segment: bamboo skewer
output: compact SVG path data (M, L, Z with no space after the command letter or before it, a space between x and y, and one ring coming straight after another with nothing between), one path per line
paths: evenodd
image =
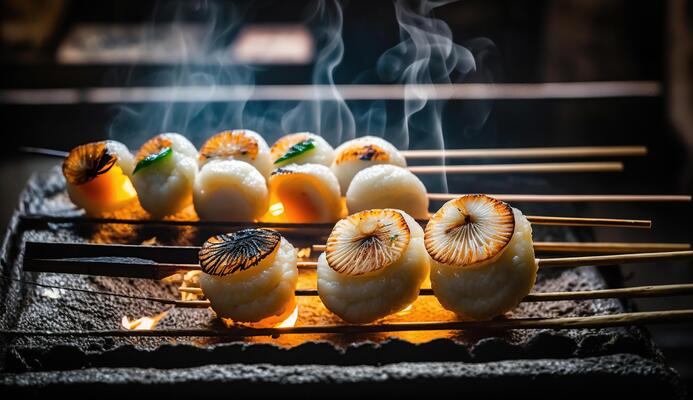
M498 164L458 165L437 165L415 166L408 167L411 172L422 174L447 173L455 174L484 173L559 173L582 172L622 172L624 168L623 162L613 162L565 162L543 163ZM66 156L65 152L49 149L30 147L20 147L21 151L29 153L62 158Z
M523 298L522 302L534 302L557 301L602 299L615 298L661 297L667 296L688 295L693 294L693 284L673 284L669 285L653 285L633 287L584 291L566 292L540 292L532 293ZM188 304L187 301L180 301L176 306L193 308L204 307L204 304L210 305L204 300L195 300ZM198 287L178 287L179 292L199 295L203 295L202 289ZM303 289L294 291L296 296L318 296L318 291L314 289ZM418 294L422 296L430 296L435 294L431 288L422 288Z
M539 268L558 267L598 266L611 265L618 263L639 263L652 262L664 260L673 260L693 258L693 251L676 251L672 252L663 252L641 253L626 254L591 256L570 257L560 258L538 259L536 261Z
M73 258L32 258L25 255L24 262L24 270L35 272L50 272L123 277L153 279L159 279L185 271L200 270L199 264L156 263L150 260L139 260L125 259L121 257ZM539 268L558 267L571 267L614 265L624 263L633 263L685 259L693 258L693 251L675 251L673 252L641 253L557 258L535 259ZM298 268L317 268L317 262L311 261L298 261Z
M579 172L622 172L624 167L622 162L564 162L562 163L537 163L503 164L463 165L438 165L412 166L408 167L409 171L416 174L429 174L444 173L460 174L501 173L556 173Z
M693 309L622 313L581 317L537 318L500 319L487 321L459 321L391 323L368 325L317 325L271 328L235 327L223 330L213 329L178 329L144 330L41 331L1 330L0 334L8 336L85 337L96 336L119 337L182 337L186 336L205 337L230 337L279 336L285 334L351 334L414 331L453 330L472 330L477 329L500 330L525 329L574 329L603 328L623 326L685 322L693 320Z
M647 155L648 149L644 146L574 146L572 147L545 147L523 148L500 148L478 149L449 149L437 150L433 149L419 150L401 150L400 153L408 159L420 159L437 158L442 157L446 159L503 158L525 159L530 158L553 158L576 157L601 157L624 156L643 156Z
M604 218L590 218L568 217L542 216L537 216L527 215L526 217L531 224L536 225L570 226L610 227L646 228L647 229L651 228L651 220L620 219Z
M110 218L82 217L75 216L71 217L43 215L24 215L19 218L25 223L70 223L93 224L114 224L180 226L215 227L245 227L287 229L323 229L330 230L334 227L334 223L284 223L262 222L202 221L130 219ZM534 225L554 225L567 226L598 227L641 228L651 228L651 220L575 217L533 216L527 215L527 219ZM427 222L423 220L418 222Z
M449 149L401 150L400 153L408 159L426 159L443 157L447 159L472 159L487 158L522 159L541 158L592 157L646 156L648 152L647 146L567 146L565 147L545 147L511 148L467 149ZM18 149L25 153L63 158L70 154L65 151L29 146L23 146Z
M559 203L562 202L603 202L607 203L640 202L692 202L692 195L640 195L618 194L614 195L592 194L587 194L583 195L579 194L558 195L536 194L489 194L488 196L507 202ZM428 196L429 200L446 201L451 200L461 196L463 194L429 193Z
M83 259L119 261L136 258L138 263L197 264L200 247L196 246L156 246L113 244L76 243L44 242L27 241L25 245L25 259L30 260L44 259L49 260L68 259L77 253ZM675 243L630 243L588 242L534 242L535 251L562 252L632 253L687 250L691 248L691 244ZM325 245L317 244L312 246L312 251L325 251Z
M693 284L671 284L667 285L653 285L633 287L582 291L548 292L537 292L529 294L522 299L523 302L533 302L600 299L615 298L655 297L689 295L693 293ZM140 296L115 292L101 291L47 284L6 277L0 277L1 279L27 285L79 292L95 295L133 299L143 301L149 301L184 308L205 308L210 306L209 300L183 300L154 297ZM198 287L178 287L179 292L203 295L202 289ZM317 296L318 292L314 289L302 289L294 291L297 296ZM432 288L421 288L419 295L429 296L434 294Z
M591 253L630 253L649 252L691 250L691 245L686 243L639 243L617 242L534 242L533 246L536 253L537 252L568 253L580 252ZM312 251L321 252L325 252L326 246L321 244L316 244L311 247Z

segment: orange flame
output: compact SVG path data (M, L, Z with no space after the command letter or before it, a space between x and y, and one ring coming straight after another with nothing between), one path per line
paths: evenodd
M168 313L168 311L165 311L151 317L144 316L133 320L130 320L127 316L123 316L121 321L121 325L124 329L129 330L153 330L161 319L165 317Z

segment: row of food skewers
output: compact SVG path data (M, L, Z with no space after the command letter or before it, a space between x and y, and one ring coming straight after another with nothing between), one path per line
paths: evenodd
M139 203L154 219L172 215L192 204L200 220L290 222L335 222L338 218L360 210L383 207L401 208L417 219L427 218L429 200L448 200L457 196L453 194L429 193L417 174L436 172L455 173L457 167L481 167L477 166L407 166L407 157L432 156L431 150L400 152L393 145L382 138L367 136L348 141L334 149L320 136L306 132L289 134L281 138L270 147L259 134L248 130L233 130L218 133L205 142L199 151L183 136L173 133L161 134L148 141L133 155L123 144L111 140L84 144L69 152L62 166L71 200L91 216L98 216L127 206L139 199ZM594 196L590 195L547 196L543 195L496 195L502 201L690 201L690 196L623 195ZM512 172L560 172L562 163L501 165ZM563 147L542 149L524 149L530 154L562 154ZM596 163L599 171L611 170L615 166L622 168L622 163ZM567 172L584 171L585 163L573 163ZM434 153L441 157L458 155L453 149ZM592 148L575 148L583 155ZM544 166L536 171L531 166ZM614 148L615 155L623 149Z
M415 301L424 282L429 282L434 294L443 307L467 319L486 320L501 315L517 306L534 286L539 262L535 258L530 221L517 209L493 197L482 195L462 195L447 202L434 215L429 215L429 197L422 181L407 168L406 160L391 143L371 135L346 142L334 149L321 137L307 132L286 135L270 147L259 134L245 129L221 132L208 140L199 151L181 134L163 133L146 142L134 156L123 144L113 141L89 143L71 150L62 167L71 201L93 216L123 208L137 200L152 217L172 216L191 204L201 220L287 222L295 223L336 222L317 264L317 292L326 307L348 323L368 323L405 309ZM256 326L274 326L296 310L295 292L298 275L296 249L276 230L251 228L210 238L199 251L200 288L219 317ZM424 230L416 220L428 220Z
M247 130L224 131L210 138L199 151L182 135L171 133L160 134L147 142L133 156L123 144L110 140L82 145L72 150L62 165L71 201L93 216L127 206L137 198L142 207L153 217L163 217L177 213L192 203L198 216L204 220L239 221L263 220L277 222L334 222L344 215L342 195L346 195L346 205L350 213L373 207L386 196L416 218L428 218L428 199L425 187L417 177L406 169L406 161L393 145L381 138L368 136L349 141L334 149L321 137L307 132L285 135L270 148L260 134Z
M563 266L596 265L619 262L643 262L656 260L692 258L693 252L648 253L608 256L537 259L534 250L531 224L520 210L489 196L479 194L462 196L448 202L432 216L424 228L404 211L395 209L375 209L358 212L340 220L331 231L323 252L316 263L299 261L292 245L276 231L265 228L252 228L209 238L199 251L199 289L181 292L204 295L217 316L235 323L249 324L254 327L274 326L295 312L298 269L314 265L317 270L317 294L326 308L348 323L360 324L373 322L410 307L421 293L429 291L444 308L467 320L488 320L512 310L527 298L534 286L539 268Z

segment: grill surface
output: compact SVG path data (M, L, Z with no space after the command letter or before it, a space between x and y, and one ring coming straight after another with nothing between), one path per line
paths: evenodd
M278 338L259 337L238 341L215 338L40 337L2 337L0 386L12 391L75 390L86 385L104 385L130 392L124 384L155 384L158 391L210 390L226 383L271 392L303 382L319 383L325 387L349 383L348 390L377 389L383 381L403 383L397 388L403 392L431 390L418 382L440 382L438 389L457 383L492 395L514 389L532 389L560 387L563 393L603 393L605 381L622 395L656 393L661 396L681 395L676 373L667 367L643 330L632 327L624 328L577 330L520 330L505 332L412 332L353 335L285 335ZM21 214L78 215L64 193L64 180L57 169L50 175L31 178L22 196L2 249L3 275L19 277L24 240L87 242L140 243L155 236L158 244L198 245L214 232L187 228L137 227L122 225L25 224L20 221ZM14 282L0 281L0 328L16 330L85 330L118 329L123 314L129 317L153 315L165 309L161 304L20 285ZM143 280L46 274L25 274L21 277L55 285L159 297L175 297L175 285ZM626 309L619 300L601 300L523 303L510 317L541 317L580 316L620 312ZM603 277L593 268L541 271L534 291L590 290L607 287ZM192 328L219 327L208 309L172 309L158 328ZM441 309L433 297L421 297L409 313L388 318L387 322L441 320L455 317ZM299 298L299 325L340 322L326 311L316 298ZM552 227L535 227L535 240L590 240L584 231ZM304 232L301 237L285 231L286 238L301 247L323 240L328 232ZM571 215L569 205L541 205L541 210L523 207L528 214ZM314 271L302 271L298 288L314 287ZM201 389L200 383L211 384Z

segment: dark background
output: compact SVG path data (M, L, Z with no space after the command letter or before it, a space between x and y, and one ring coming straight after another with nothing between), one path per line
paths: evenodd
M690 154L693 143L693 83L693 4L689 1L567 0L563 1L467 0L439 7L434 14L450 26L455 42L464 45L474 38L489 38L495 45L491 52L474 54L487 60L482 73L469 75L463 82L526 83L602 81L660 81L663 90L660 96L591 99L479 100L453 101L446 105L443 127L448 148L514 147L573 145L647 145L650 153L647 158L627 159L624 174L577 174L537 176L531 185L517 184L513 177L483 176L451 182L451 190L470 192L495 191L501 185L506 193L692 193ZM180 16L165 10L176 9L179 3L143 1L7 1L3 2L0 73L3 92L12 89L113 87L147 85L151 76L177 68L172 65L68 65L57 62L56 51L72 28L83 23L123 24L180 21ZM3 124L0 169L0 225L5 226L24 183L31 173L48 170L61 161L18 153L19 146L36 146L67 150L80 143L107 138L118 105L105 104L31 105L13 103L2 96L0 114ZM393 4L388 1L343 1L345 57L335 72L335 83L352 84L363 71L373 67L381 53L399 43L398 30ZM692 242L693 213L691 204L587 204L575 206L579 215L654 219L653 230L595 230L597 240L630 241ZM652 327L651 332L671 364L689 381L693 380L693 338L690 325ZM253 3L210 2L221 9L234 5L248 10L242 23L300 22L316 5L302 1L261 1ZM676 262L623 267L627 285L693 282L692 262ZM256 84L311 84L312 64L301 66L264 66L256 74ZM641 309L692 308L693 300L688 297L637 301ZM477 110L488 110L488 119L479 126L462 117ZM214 132L180 132L201 139ZM238 30L231 28L225 37L231 43ZM25 36L7 29L24 25ZM199 15L192 13L181 18L194 23ZM262 132L273 138L282 132ZM147 106L133 103L135 110ZM365 83L380 83L371 77ZM387 105L397 110L397 101Z

